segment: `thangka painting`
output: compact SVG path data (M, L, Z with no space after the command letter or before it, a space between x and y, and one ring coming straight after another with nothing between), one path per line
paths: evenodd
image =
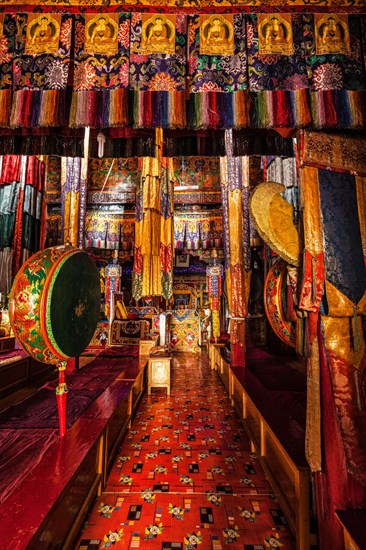
M192 186L200 188L215 189L220 189L220 170L218 157L176 157L173 162L174 172L174 186Z
M117 192L129 190L135 190L138 182L141 176L141 172L138 168L138 159L134 158L122 159L124 158L114 159L89 159L88 166L88 190L93 191L101 191L103 188L107 191L115 191Z

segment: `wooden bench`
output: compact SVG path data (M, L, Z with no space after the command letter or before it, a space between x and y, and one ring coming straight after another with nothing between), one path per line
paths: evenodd
M338 519L342 525L343 529L345 546L345 550L364 550L366 547L366 509L358 509L356 510L340 510L336 511Z
M222 345L210 344L209 355L211 367L216 370L224 385L250 439L253 451L257 453L266 474L288 522L289 526L295 537L297 550L309 550L311 542L310 527L310 472L302 446L298 444L295 437L275 425L271 418L270 410L275 404L264 406L257 397L259 392L253 392L253 379L248 368L238 367L232 367L221 354Z
M126 433L146 386L147 361L137 358L129 362L127 366L121 365L121 376L117 375L112 383L92 402L61 439L57 438L43 451L36 441L33 452L37 453L37 462L21 480L0 506L0 536L8 548L43 550L54 548L68 549L73 548L86 516L95 498L104 487L109 471L121 442Z

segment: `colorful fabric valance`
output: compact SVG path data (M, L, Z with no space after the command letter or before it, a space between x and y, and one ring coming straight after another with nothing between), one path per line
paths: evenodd
M365 43L366 27L365 14L325 13L222 13L210 14L162 13L63 13L1 14L0 24L0 125L8 126L11 101L10 125L14 128L46 126L95 127L120 127L181 129L304 128L326 128L359 129L366 125ZM73 89L71 104L66 93L67 86Z
M49 126L64 126L68 124L68 110L66 106L66 90L69 76L72 22L72 15L68 14L34 13L36 14L17 14L15 18L18 31L15 40L15 54L13 70L13 99L11 115L11 126L15 127L22 126L28 127Z

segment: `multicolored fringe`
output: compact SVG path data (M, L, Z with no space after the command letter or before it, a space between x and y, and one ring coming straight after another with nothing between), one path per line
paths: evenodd
M133 97L133 126L136 128L156 128L185 129L187 124L186 119L186 95L185 91L139 91L135 90Z
M128 90L125 88L114 89L97 91L93 90L81 91L74 91L72 95L72 99L69 123L71 127L82 127L86 126L102 128L107 127L128 126Z
M189 115L189 126L194 129L212 129L235 128L242 128L250 126L250 108L249 95L246 90L228 93L220 92L202 92L190 94Z
M13 97L10 121L10 127L43 127L64 126L68 124L67 115L68 110L66 104L66 92L63 90L18 90L13 93Z
M254 128L270 128L283 127L292 128L297 127L299 128L307 126L311 121L311 116L308 99L308 94L306 89L299 89L301 90L289 91L280 90L276 91L263 91L255 93L253 91L250 95L251 104L250 105L250 126Z
M310 92L310 98L313 126L316 128L333 128L356 129L364 127L366 123L366 91L336 90L326 90L322 91Z

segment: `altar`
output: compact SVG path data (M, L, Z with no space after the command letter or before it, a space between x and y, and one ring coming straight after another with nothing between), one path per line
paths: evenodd
M169 311L170 315L170 344L173 351L181 352L185 351L196 353L200 352L199 340L200 336L200 317L195 309L178 309Z

